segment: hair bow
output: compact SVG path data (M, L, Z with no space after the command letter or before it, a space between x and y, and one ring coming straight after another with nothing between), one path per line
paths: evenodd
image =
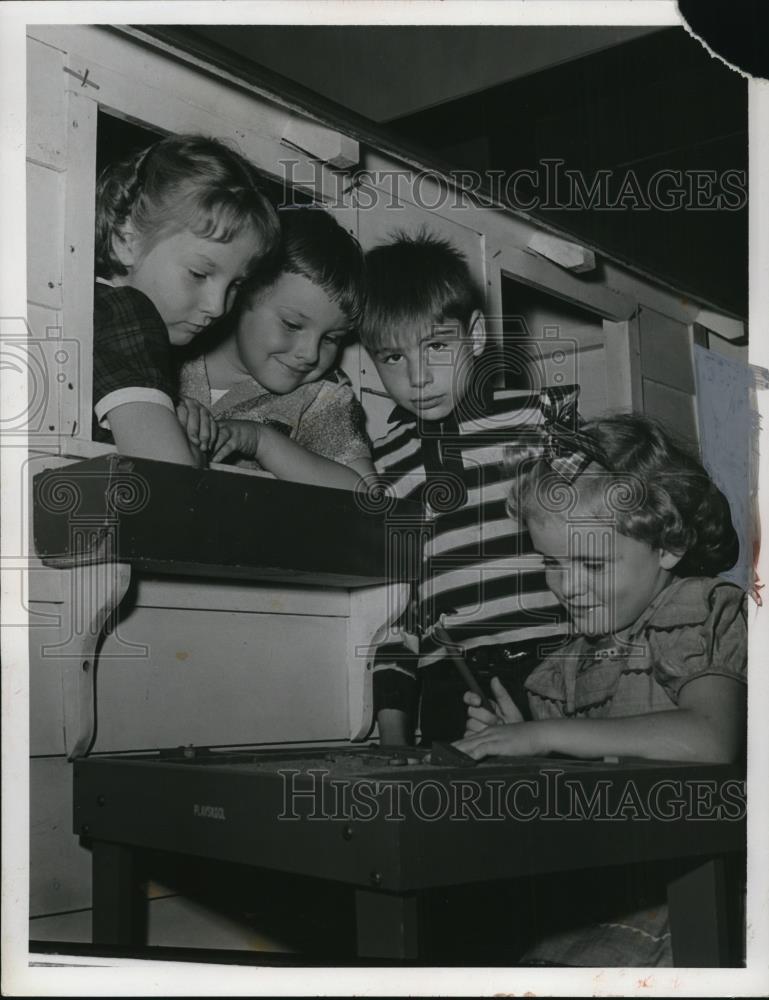
M602 451L593 438L579 429L580 423L576 405L580 390L577 385L559 388L550 388L542 390L539 403L544 419L545 439L543 457L548 466L570 484L593 462L605 467L606 459Z

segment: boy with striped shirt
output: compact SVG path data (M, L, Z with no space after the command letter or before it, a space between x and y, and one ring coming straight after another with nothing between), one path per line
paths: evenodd
M529 712L522 683L530 671L567 631L566 615L547 587L540 558L534 554L528 535L509 515L505 506L511 480L503 465L503 452L508 447L537 445L546 419L576 420L576 388L501 390L492 388L501 364L485 347L483 301L462 254L448 242L423 232L413 237L402 234L367 253L367 302L361 324L361 340L371 354L384 386L395 403L388 432L374 443L373 459L381 479L396 497L420 501L427 521L421 572L408 610L378 648L374 668L374 708L382 744L411 744L418 716L424 745L461 738L466 724L465 685L450 658L459 652L486 689L491 676L498 676L524 711Z

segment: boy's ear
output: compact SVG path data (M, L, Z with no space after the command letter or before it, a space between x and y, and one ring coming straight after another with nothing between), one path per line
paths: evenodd
M680 562L684 555L684 553L677 553L669 551L665 549L660 549L660 564L661 568L670 571Z
M473 356L479 357L485 348L486 340L485 319L483 314L480 310L476 310L471 317L468 327L472 342L472 346Z
M112 248L115 255L123 266L130 268L134 264L136 259L137 239L135 231L129 220L123 226L113 231L112 238Z

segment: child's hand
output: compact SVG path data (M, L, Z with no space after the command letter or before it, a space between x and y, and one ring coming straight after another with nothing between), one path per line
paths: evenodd
M231 454L236 452L248 458L257 459L260 436L260 424L254 420L222 419L218 421L218 435L216 449L211 460L219 463Z
M492 677L491 686L494 697L492 704L494 708L494 714L482 708L480 697L472 691L466 691L463 699L468 706L468 716L465 733L466 738L489 727L511 723L518 723L523 721L523 717L507 691L497 677Z
M218 435L218 429L216 421L208 409L196 399L189 397L183 397L176 408L177 417L185 430L189 441L203 452L206 453L215 447Z
M521 722L486 727L481 731L453 743L452 745L475 760L479 760L489 756L539 756L545 752L538 739L541 730L538 722Z

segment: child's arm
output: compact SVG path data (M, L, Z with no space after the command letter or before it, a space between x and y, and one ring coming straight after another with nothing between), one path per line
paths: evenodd
M94 293L93 401L95 414L101 427L110 432L118 452L133 456L167 461L192 466L201 464L198 450L188 442L175 414L173 400L176 384L175 366L167 329L154 305L142 292L127 286L115 288L97 284Z
M193 397L183 396L176 407L177 417L185 432L188 440L198 452L206 453L215 450L219 431L218 425L208 408Z
M744 739L746 716L746 688L739 680L720 675L702 675L682 687L677 709L625 717L601 719L552 719L491 725L455 743L458 748L478 760L490 755L515 756L539 756L552 752L588 758L605 756L634 756L652 759L722 763L731 762L738 756ZM476 707L471 710L471 717L481 722L491 715ZM466 702L475 706L475 695L467 693Z
M109 426L118 452L130 456L160 460L191 466L201 466L202 460L199 451L190 443L173 410L156 403L148 402L128 402L117 406L109 411Z
M400 709L390 708L384 708L378 711L376 721L377 721L380 744L384 746L388 745L407 746L413 745L414 735L408 714Z
M256 459L264 469L285 480L343 489L354 489L361 478L374 472L370 459L359 459L346 466L311 452L271 426L248 420L220 420L219 425L219 436L212 460L218 462L234 452Z

